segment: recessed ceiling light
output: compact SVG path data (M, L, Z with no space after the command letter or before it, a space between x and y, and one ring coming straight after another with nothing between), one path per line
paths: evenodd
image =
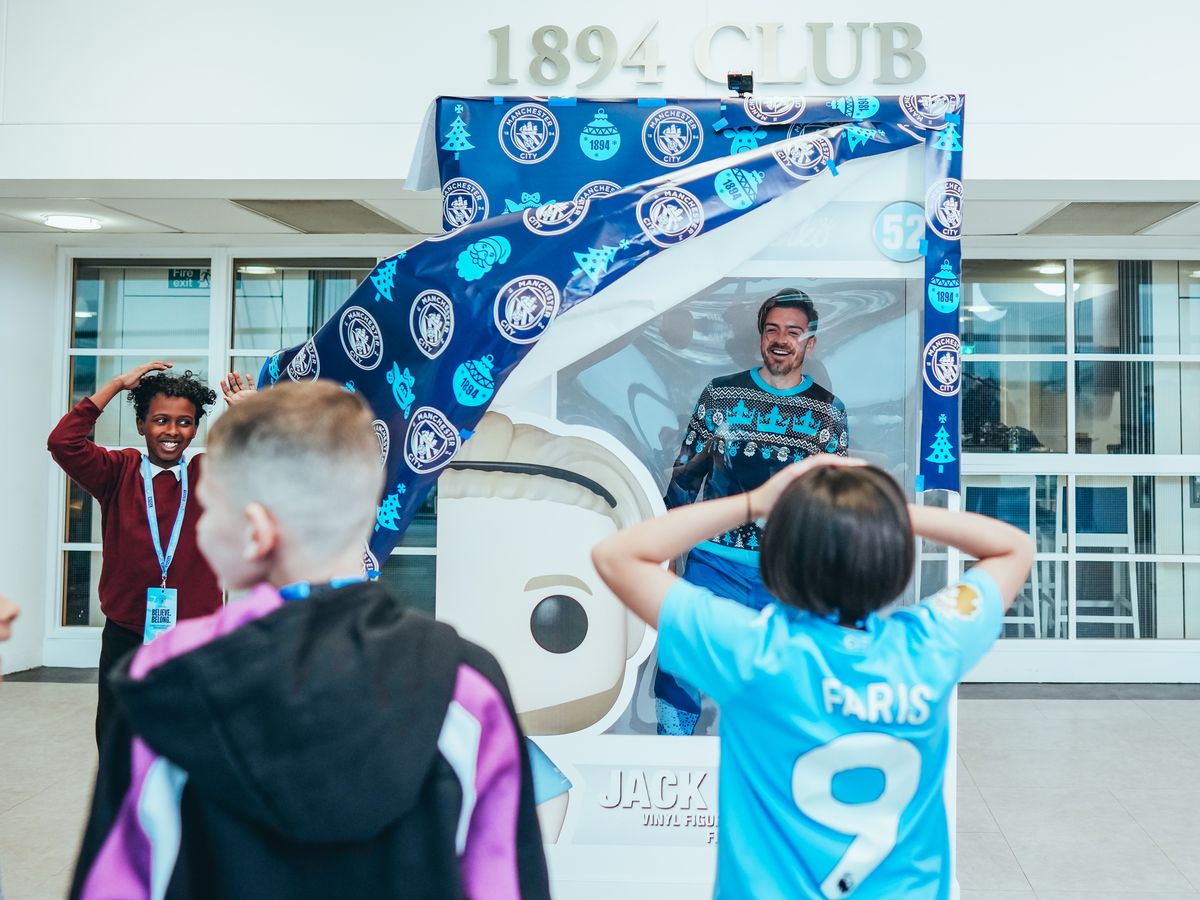
M275 275L277 272L276 267L263 265L246 265L237 267L238 274L259 275Z
M98 230L102 227L99 220L92 217L76 215L63 215L54 214L42 216L44 223L48 226L67 230L82 231L89 231Z
M85 311L81 310L75 312L74 315L75 318L93 318L97 316L97 311Z
M1055 263L1048 263L1037 267L1036 271L1041 274L1046 275L1054 275L1063 274L1065 271L1065 267L1063 264Z

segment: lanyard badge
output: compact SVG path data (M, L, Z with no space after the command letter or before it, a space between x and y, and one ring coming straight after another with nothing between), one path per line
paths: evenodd
M174 626L177 620L177 590L166 588L168 571L176 551L184 519L188 494L188 472L185 458L180 458L180 480L181 494L179 507L165 555L161 544L152 483L153 477L152 468L148 457L143 453L141 467L149 530L162 574L160 586L147 588L147 606L143 642L148 643Z

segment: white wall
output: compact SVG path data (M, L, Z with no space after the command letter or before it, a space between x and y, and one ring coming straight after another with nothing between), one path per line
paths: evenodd
M710 44L717 71L762 67L756 23L779 22L781 76L809 67L805 82L760 86L760 93L825 95L942 90L968 92L969 178L975 184L1012 179L1046 185L1102 179L1197 183L1192 149L1200 138L1200 103L1188 65L1200 23L1200 5L1186 0L1146 0L1112 17L1085 0L1009 0L1000 12L992 5L933 0L847 0L828 9L776 0L739 4L672 0L648 6L635 0L569 5L541 0L516 5L463 0L449 14L443 5L380 0L325 2L210 0L200 5L144 0L100 4L90 0L1 0L0 179L213 178L395 179L405 176L422 111L436 94L721 95L725 86L704 80L693 61L697 41L723 22L745 22L748 38L726 28ZM575 87L592 70L575 57L570 79L553 87L538 86L529 78L530 38L537 25L561 24L572 41L588 25L606 25L616 33L619 61L644 27L656 19L653 36L665 63L662 85L637 85L636 70L621 66L588 89ZM922 29L926 73L912 86L875 86L877 35L868 29L862 73L844 86L823 85L814 78L807 21L833 21L830 70L844 72L853 56L846 23L907 20ZM488 85L494 54L489 28L511 25L513 85Z
M56 291L56 244L42 236L6 236L0 239L0 421L2 425L0 477L0 592L17 601L24 609L15 626L13 638L0 648L4 672L18 671L42 664L46 611L54 586L48 578L47 527L52 466L44 441L56 418L53 391L56 361L61 359L55 339L58 298Z

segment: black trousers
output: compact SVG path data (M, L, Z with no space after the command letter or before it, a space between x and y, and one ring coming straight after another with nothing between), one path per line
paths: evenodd
M122 658L142 645L142 636L107 619L103 628L99 666L99 686L96 722L96 737L98 749L103 746L102 738L115 710L115 697L108 684L108 675Z

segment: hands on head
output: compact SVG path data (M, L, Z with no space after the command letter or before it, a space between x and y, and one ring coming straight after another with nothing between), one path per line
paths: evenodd
M252 376L248 373L244 375L234 371L229 373L227 377L221 380L220 387L227 404L232 405L242 401L247 397L257 392Z
M143 378L154 371L164 371L173 367L173 363L167 361L157 360L141 364L116 377L122 390L132 390L138 386Z
M868 464L865 460L832 454L816 454L784 468L758 487L748 492L748 505L751 519L763 518L769 516L776 503L790 485L798 478L815 469L826 467L864 466Z
M829 466L863 466L865 461L829 454L821 454L789 466L746 495L736 495L675 508L666 515L626 528L600 542L592 551L592 559L597 571L619 600L650 625L656 628L662 603L678 577L661 568L661 564L686 552L700 542L744 523L749 519L768 516L784 492L797 478L814 469Z

